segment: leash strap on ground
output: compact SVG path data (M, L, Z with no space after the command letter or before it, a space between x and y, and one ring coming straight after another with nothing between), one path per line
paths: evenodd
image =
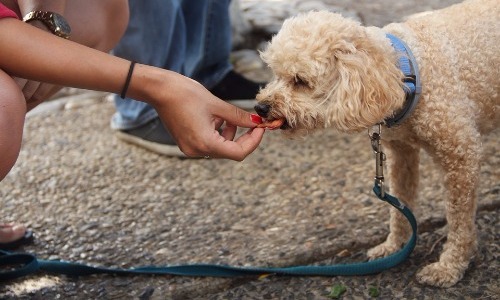
M378 273L393 267L404 261L411 253L416 245L417 235L417 222L412 212L395 197L386 193L382 196L380 188L376 183L373 190L380 200L386 201L406 216L413 230L412 236L401 250L389 256L366 262L347 264L316 266L268 267L240 267L224 265L200 264L177 265L160 267L156 266L141 267L128 269L97 267L73 262L49 260L42 260L31 254L15 253L0 250L0 281L9 280L29 275L40 271L71 276L79 276L95 274L130 274L169 275L211 277L230 277L249 276L276 275L299 276L343 276L366 275Z

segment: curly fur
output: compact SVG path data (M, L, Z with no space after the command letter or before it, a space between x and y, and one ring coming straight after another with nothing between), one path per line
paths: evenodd
M391 192L412 207L417 197L420 149L426 150L445 171L444 181L448 191L446 206L448 226L448 239L439 260L423 268L416 276L420 282L443 287L451 286L461 279L476 248L475 216L481 148L481 135L495 129L500 122L500 79L498 46L500 42L500 7L497 0L470 0L444 9L412 16L406 22L390 24L383 28L366 27L331 12L312 12L288 19L261 56L274 72L274 78L257 96L258 103L270 105L268 120L285 118L290 128L286 133L290 136L299 136L323 128L331 128L344 132L356 132L365 130L397 112L404 104L403 74L397 67L397 55L386 36L386 32L396 35L408 44L416 58L420 71L423 89L420 102L411 117L400 126L384 130L383 143L388 152L387 159ZM391 211L390 233L386 241L368 252L371 258L385 256L399 249L409 235L409 228L403 217Z

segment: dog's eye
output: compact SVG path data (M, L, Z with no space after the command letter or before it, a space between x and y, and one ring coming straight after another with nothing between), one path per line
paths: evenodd
M294 80L294 84L295 86L304 87L309 87L309 84L299 76L297 75L295 75Z

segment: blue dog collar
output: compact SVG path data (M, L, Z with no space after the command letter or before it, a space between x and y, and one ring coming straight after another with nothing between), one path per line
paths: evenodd
M398 65L405 77L404 76L405 91L406 97L404 105L401 109L392 116L384 120L386 126L391 127L399 125L413 112L418 102L421 90L420 78L416 61L410 49L402 40L391 34L386 34L387 38L389 38L393 47L400 55Z

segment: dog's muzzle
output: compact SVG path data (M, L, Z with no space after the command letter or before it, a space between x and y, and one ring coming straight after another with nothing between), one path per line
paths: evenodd
M254 106L254 110L258 113L257 114L263 118L267 118L270 111L271 106L267 104L258 104Z
M254 106L254 109L260 117L269 121L272 121L272 119L269 119L269 114L271 110L271 106L267 104L262 104L262 103ZM279 128L283 130L291 128L285 118L282 126Z

